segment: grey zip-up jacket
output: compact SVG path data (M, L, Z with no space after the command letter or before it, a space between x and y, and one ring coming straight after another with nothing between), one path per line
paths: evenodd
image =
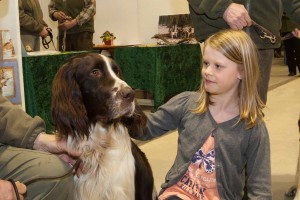
M195 28L195 32L197 40L202 42L211 35L216 32L225 29L229 27L223 18L223 15L228 6L232 3L243 4L248 11L250 16L255 22L264 27L279 38L280 38L281 19L284 10L290 18L296 22L300 23L300 0L231 0L188 0L190 8L190 12L193 23ZM279 47L281 41L277 39L276 43L272 44L269 39L261 39L258 34L252 26L243 29L248 33L259 49L264 49L275 48Z
M165 181L162 185L161 193L167 188L179 181L187 170L193 156L202 146L209 136L214 132L215 144L215 162L217 184L219 194L222 200L241 200L243 195L244 175L245 166L247 166L248 181L247 182L248 195L251 200L258 199L268 200L272 199L270 161L270 148L268 131L264 122L260 121L251 129L246 129L244 120L237 124L238 116L228 121L218 124L214 120L209 112L202 114L193 114L190 110L195 108L199 93L195 92L184 92L174 97L165 104L159 108L156 112L149 115L146 132L144 137L139 139L146 140L163 135L169 131L177 129L179 133L177 154L174 163L166 176Z
M26 113L19 107L10 103L7 99L0 95L0 145L8 145L23 148L32 149L35 140L39 133L45 132L45 125L43 120L39 117L35 117L33 118Z

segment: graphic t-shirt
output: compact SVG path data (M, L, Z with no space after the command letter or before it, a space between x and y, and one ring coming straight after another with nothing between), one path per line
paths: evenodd
M159 196L159 200L164 200L172 196L176 196L184 200L219 200L219 194L217 188L216 176L215 167L215 144L213 135L211 135L206 141L202 147L195 153L189 166L188 169L181 179L175 184L165 190L163 194Z

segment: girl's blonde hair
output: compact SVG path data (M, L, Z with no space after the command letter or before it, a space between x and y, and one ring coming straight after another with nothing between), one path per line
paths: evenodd
M258 118L262 120L264 115L262 111L265 106L261 100L258 94L257 88L258 74L259 76L258 59L257 50L255 45L250 38L244 31L228 29L218 32L207 39L204 43L204 49L208 45L212 48L223 54L225 57L234 62L241 65L243 74L243 78L240 82L238 89L239 101L239 106L240 116L239 120L245 120L247 124L247 128L252 128L255 124ZM196 109L193 110L193 112L199 114L203 113L207 111L208 105L212 103L209 99L209 93L205 91L204 82L202 78L200 89L199 87L200 96L199 103Z

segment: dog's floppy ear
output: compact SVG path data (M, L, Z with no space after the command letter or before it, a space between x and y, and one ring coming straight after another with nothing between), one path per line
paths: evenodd
M88 136L89 130L89 126L87 114L82 98L81 92L79 87L76 81L76 74L78 59L74 58L67 63L62 66L58 71L54 78L52 86L52 103L51 107L52 111L52 117L54 124L55 128L59 135L67 136L70 135L74 137L78 136L82 138L84 135Z
M147 124L147 117L140 106L136 103L135 110L133 115L129 117L123 117L122 119L122 123L127 127L129 134L132 138L139 139L143 138L143 134Z

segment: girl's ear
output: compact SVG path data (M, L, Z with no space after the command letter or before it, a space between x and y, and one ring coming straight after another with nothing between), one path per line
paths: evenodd
M244 78L244 67L245 66L241 65L239 67L239 72L237 77L239 80L243 80Z

